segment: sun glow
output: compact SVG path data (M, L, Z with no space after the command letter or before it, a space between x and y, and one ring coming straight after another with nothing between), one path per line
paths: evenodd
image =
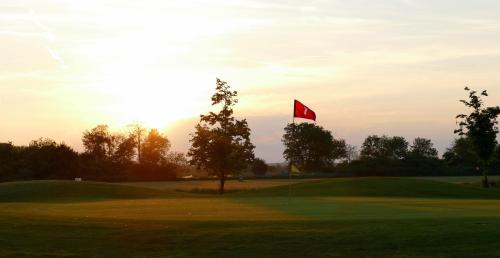
M213 90L216 76L209 68L198 69L198 64L204 60L204 53L210 52L210 43L207 47L200 43L210 42L212 36L222 34L238 26L224 23L217 19L200 18L196 13L172 12L166 15L158 10L164 8L182 8L186 6L166 3L158 8L148 8L141 5L136 8L146 8L147 12L132 10L106 13L113 18L100 16L99 22L110 29L117 28L116 32L97 41L83 42L79 46L79 52L89 65L84 67L85 73L90 73L93 78L92 88L100 94L105 95L109 103L103 103L107 119L112 126L121 127L137 121L147 127L164 128L177 120L198 115L210 105L209 96Z
M147 127L163 129L177 120L198 115L209 102L206 93L212 86L211 81L200 79L196 79L191 75L180 72L176 74L166 74L161 76L155 75L147 71L139 71L135 70L124 71L125 76L119 76L107 83L102 87L106 94L110 96L112 100L109 106L109 111L112 116L110 120L113 125L122 127L133 122L138 122Z

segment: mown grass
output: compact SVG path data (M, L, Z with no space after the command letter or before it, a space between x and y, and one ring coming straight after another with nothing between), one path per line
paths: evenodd
M396 178L375 178L347 178L318 180L291 185L291 189L288 187L275 187L254 191L247 191L236 194L239 197L272 197L283 196L308 197L331 196L342 196L389 197L428 198L455 198L478 199L500 199L500 190L496 189L483 189L469 185L468 186L420 179Z
M31 181L0 183L0 202L77 202L96 201L114 199L137 199L157 197L165 197L171 193L158 190L152 189L118 185L106 183L92 182L58 181L46 180L48 181Z
M491 257L500 256L496 239L500 239L500 190L422 180L390 178L367 178L349 179L345 178L306 182L293 185L291 199L288 195L289 186L274 186L269 188L236 192L224 196L205 194L191 194L121 185L84 182L31 182L0 184L0 256L5 257Z

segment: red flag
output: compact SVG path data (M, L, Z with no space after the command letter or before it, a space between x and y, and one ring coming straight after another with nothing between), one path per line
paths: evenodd
M315 112L310 109L299 101L298 100L294 100L294 117L308 119L316 121L316 116Z

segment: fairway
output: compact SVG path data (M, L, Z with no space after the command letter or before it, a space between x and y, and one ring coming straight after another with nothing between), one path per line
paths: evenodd
M255 257L485 257L500 256L497 240L500 236L500 189L483 189L473 186L421 179L389 178L343 178L333 179L294 181L290 197L286 181L256 180L243 187L244 182L234 183L231 193L221 196L203 190L215 181L190 181L188 185L175 186L172 182L167 188L158 183L116 184L62 181L17 182L0 184L0 256L5 257Z

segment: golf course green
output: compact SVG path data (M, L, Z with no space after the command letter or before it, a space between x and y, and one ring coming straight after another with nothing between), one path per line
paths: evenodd
M319 180L295 181L291 186L282 184L265 187L245 187L240 190L236 189L222 196L206 191L201 191L193 181L193 190L158 189L145 186L89 182L57 181L37 181L0 183L0 257L491 257L500 256L500 188L483 189L473 184L463 184L412 178L341 178ZM257 185L271 180L257 180L247 183Z

